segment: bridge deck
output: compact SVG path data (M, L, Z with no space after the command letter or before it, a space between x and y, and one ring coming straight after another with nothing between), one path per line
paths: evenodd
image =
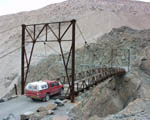
M126 73L125 69L121 68L95 68L97 69L92 69L78 73L76 75L75 84L74 82L74 87L75 95L78 95L80 91L81 92L84 92L84 90L88 90L89 88L94 86L95 85L96 85L101 82L103 82L103 81L108 79L109 77L116 76L116 75L119 76L124 75ZM65 79L63 79L63 81L62 80L61 78L62 83L63 82L64 86L65 90L64 88L64 94L61 96L68 97L69 97L70 93L69 85Z

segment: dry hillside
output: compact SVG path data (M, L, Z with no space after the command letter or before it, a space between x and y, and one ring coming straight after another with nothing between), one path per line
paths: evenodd
M96 39L105 33L111 31L112 28L116 28L122 26L129 26L133 28L140 29L145 29L150 28L150 20L149 22L150 14L150 4L141 2L137 2L128 0L69 0L64 2L47 6L41 9L36 10L28 12L24 12L10 15L0 16L0 55L2 56L19 47L21 43L21 29L20 25L23 24L35 23L46 22L66 20L73 19L73 18L77 19L78 23L86 38L88 42L95 42ZM12 54L7 56L0 59L1 66L0 75L0 83L1 81L0 87L1 91L0 92L0 97L5 96L13 87L15 83L19 83L18 80L20 76L20 49ZM83 42L79 36L78 31L76 39L78 47L81 47ZM34 60L38 61L36 58Z
M90 92L87 92L78 97L79 100L81 100L76 108L74 108L70 115L74 120L149 120L150 118L150 93L149 95L150 89L149 90L150 84L150 62L149 58L150 50L150 29L146 30L138 30L132 29L128 27L121 27L117 29L114 29L110 32L105 34L97 40L97 45L99 44L106 48L122 49L129 48L131 52L131 57L130 72L129 72L124 76L117 76L110 78L106 81L100 84L93 89L90 90ZM121 59L123 57L120 57L120 61ZM108 53L107 56L109 55Z

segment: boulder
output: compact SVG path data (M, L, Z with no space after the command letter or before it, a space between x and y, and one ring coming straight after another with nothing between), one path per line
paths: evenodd
M47 107L39 107L37 110L37 112L39 112L48 111Z
M41 112L45 111L54 110L57 108L57 104L55 104L49 103L48 106L44 107L39 107L37 110L37 112Z
M48 110L53 110L57 109L57 104L50 104L52 103L48 104L48 107L47 105Z
M56 116L51 120L69 120L69 117L67 116Z
M150 60L145 58L141 59L140 69L144 71L146 74L150 75Z
M48 113L46 114L50 115L54 114L54 111L52 110L48 110Z
M42 118L48 115L48 111L41 111L43 112L39 112L40 117L42 117Z
M35 113L30 111L28 112L27 112L21 115L21 120L26 120L31 119L34 114Z
M0 103L3 102L5 102L4 99L0 99Z
M59 106L64 106L64 102L62 100L58 99L55 100L55 104L57 104Z
M149 109L148 109L144 106L150 107L150 103L149 100L139 99L139 98L130 103L129 104L126 108L117 114L113 115L111 115L105 118L104 120L149 120L150 118L150 113Z

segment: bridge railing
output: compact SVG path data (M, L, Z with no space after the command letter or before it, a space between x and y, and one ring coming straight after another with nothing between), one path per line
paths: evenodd
M120 68L99 68L94 70L95 72L93 73L96 73L90 76L88 76L75 82L75 93L78 94L80 92L82 92L86 89L88 89L93 86L96 85L101 82L105 80L110 77L117 75L121 75L125 74L126 71L124 69Z
M100 75L99 74L103 76L115 75L116 73L119 74L119 73L122 74L123 73L124 74L126 72L125 69L121 68L117 68L111 67L112 68L106 67L104 68L99 68L91 69L77 73L75 75L75 83L77 81L81 81L83 79L90 77L94 75L98 75L96 74ZM55 79L58 81L62 82L64 84L68 84L67 77L66 76L62 76L62 77ZM70 82L72 77L70 74L69 76Z
M124 75L126 72L124 68L110 67L112 68L106 67L104 68L99 68L91 69L77 73L76 73L75 77L74 90L76 95L80 94L78 93L80 92L84 92L84 90L88 90L89 88L94 86L95 85L96 85L101 82L102 82L108 78L116 75ZM65 94L66 97L70 95L70 91L67 80L66 76L64 76L60 78L55 79L61 82L66 86L64 87L67 87ZM71 82L71 75L69 77Z

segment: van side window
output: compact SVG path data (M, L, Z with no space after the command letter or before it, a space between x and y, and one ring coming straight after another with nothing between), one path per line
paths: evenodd
M41 88L43 89L47 89L48 87L48 85L42 85Z
M54 83L51 83L51 87L54 87Z
M47 83L46 85L43 85L41 86L42 90L49 88L48 87Z
M28 88L30 91L32 89L32 85L29 85Z
M54 84L55 86L59 86L59 83L55 82Z

